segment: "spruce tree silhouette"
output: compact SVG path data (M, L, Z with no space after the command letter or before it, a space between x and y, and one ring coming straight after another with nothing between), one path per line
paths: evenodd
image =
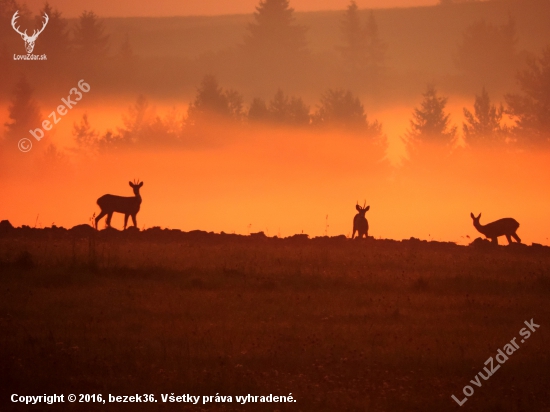
M504 97L507 105L506 111L515 121L515 125L513 131L519 145L526 147L533 147L548 146L550 143L550 45L547 45L543 51L540 57L530 57L527 62L527 68L517 74L517 79L522 94L509 94Z
M374 137L381 135L381 125L378 121L368 122L363 105L358 97L354 96L349 90L337 89L338 90L329 89L321 96L320 103L317 110L313 116L313 124L318 126L331 127L364 132L369 136Z
M380 74L385 63L385 58L387 47L385 43L380 40L378 26L373 11L370 12L365 25L362 24L358 7L355 1L351 1L345 13L341 26L342 39L344 44L339 50L348 70L355 74L361 74L370 77L375 77Z
M69 33L67 28L68 24L67 20L62 17L60 11L51 7L49 3L45 3L44 7L40 11L36 17L37 25L41 24L44 14L49 15L49 20L47 28L40 36L39 45L40 49L48 56L48 62L52 62L54 65L58 66L66 61L70 56L70 42Z
M439 97L435 88L433 85L428 85L426 92L422 93L423 99L419 108L415 108L413 114L413 118L410 122L410 128L406 135L405 141L408 146L409 151L414 151L416 147L424 143L436 144L442 146L449 146L455 143L457 127L450 125L450 114L445 114L445 107L447 103L447 98Z
M93 11L84 11L80 16L74 30L74 38L73 43L79 58L84 60L87 64L91 61L100 61L106 58L109 46L109 35L105 35L105 29L103 23Z
M464 30L462 40L458 47L455 59L455 64L467 77L470 83L495 87L501 87L509 82L520 63L516 49L517 37L514 19L509 17L508 22L500 26L496 26L483 20L473 23Z
M306 28L294 24L294 19L293 15L294 9L290 8L288 0L261 0L254 14L255 22L248 26L248 34L245 36L244 43L245 50L252 55L260 58L273 59L279 59L283 57L303 55L307 53Z
M476 95L474 106L474 114L464 107L463 112L466 120L463 124L463 132L466 143L471 146L480 146L505 143L507 131L507 127L502 123L502 119L504 111L502 104L497 107L491 101L488 92L483 87L481 95Z
M40 127L42 122L38 105L36 101L33 97L33 90L23 74L13 89L13 94L12 99L8 108L8 115L9 121L5 123L7 140L19 139L23 137L29 137L29 130Z

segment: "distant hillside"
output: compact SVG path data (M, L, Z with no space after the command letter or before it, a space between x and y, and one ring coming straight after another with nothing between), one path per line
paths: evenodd
M511 15L515 21L518 35L518 48L538 53L545 44L550 43L550 25L547 20L550 15L550 0L529 0L525 1L499 1L464 3L455 5L408 8L378 9L374 10L381 36L388 43L389 65L400 72L448 73L454 71L453 56L465 28L473 22L483 19L497 25L504 24ZM134 18L110 18L105 20L105 26L110 33L112 49L116 49L128 35L135 53L143 57L178 57L193 58L203 54L235 47L241 43L247 26L254 19L251 14L206 17ZM339 27L343 11L296 13L296 23L309 27L308 36L311 51L318 53L334 52L340 41ZM369 11L361 10L365 18Z

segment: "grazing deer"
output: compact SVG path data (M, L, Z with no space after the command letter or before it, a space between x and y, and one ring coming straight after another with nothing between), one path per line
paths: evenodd
M368 239L368 228L369 230L368 222L364 214L370 209L370 205L365 207L366 203L365 200L363 207L360 206L357 201L356 207L358 214L354 216L353 223L353 228L352 239L354 238L356 230L358 233L358 238L362 238L363 234Z
M27 35L27 30L21 32L18 26L16 28L16 22L19 17L18 12L20 11L16 11L13 16L11 23L14 30L21 36L25 43L25 47L28 54L32 53L34 48L36 39L42 32L45 28L48 23L49 19L48 15L44 12L44 20L42 28L39 30L34 30L31 36Z
M513 218L503 218L485 225L481 225L479 221L481 216L481 212L476 218L472 212L471 217L473 220L473 224L475 228L489 239L491 239L492 243L498 244L498 237L505 235L510 245L512 242L512 237L520 244L521 240L516 232L519 227L519 223Z
M123 213L125 215L124 222L124 229L126 229L128 218L131 215L134 226L137 227L137 223L136 216L139 211L142 200L139 191L143 184L143 182L139 183L139 179L138 182L134 181L134 183L130 182L129 183L133 190L135 197L125 197L107 194L99 198L97 202L102 212L95 218L95 225L97 230L99 220L107 214L106 224L109 228L113 212Z

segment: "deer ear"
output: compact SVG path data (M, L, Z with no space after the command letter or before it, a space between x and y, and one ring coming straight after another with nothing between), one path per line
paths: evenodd
M370 209L370 205L366 207L365 210L366 211L368 211Z
M356 209L357 211L361 211L361 207L358 205L356 205Z
M475 219L475 217L473 213L470 214L470 215L472 219Z
M143 182L141 182L138 186L141 188L143 186Z
M130 188L131 187L133 187L133 185L131 181L129 181Z
M478 220L481 216L481 213L480 213L477 218Z

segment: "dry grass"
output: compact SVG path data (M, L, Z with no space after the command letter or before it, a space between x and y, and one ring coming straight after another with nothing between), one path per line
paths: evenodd
M2 410L23 410L24 406L9 404L7 394L80 393L124 394L153 393L159 401L154 408L136 404L128 408L133 411L169 408L160 402L160 393L205 395L294 394L297 404L212 404L207 410L388 411L444 411L458 408L450 395L461 397L462 388L482 369L484 361L519 333L524 321L533 318L541 327L470 399L462 409L480 411L544 411L550 407L546 386L550 378L546 328L550 325L550 311L548 307L550 254L546 249L538 250L501 247L488 250L415 242L327 240L297 241L214 236L195 241L96 240L95 255L90 254L88 241L53 236L47 241L30 238L0 238L0 326ZM93 405L73 405L67 410L93 410ZM177 405L186 410L201 410L202 406Z

